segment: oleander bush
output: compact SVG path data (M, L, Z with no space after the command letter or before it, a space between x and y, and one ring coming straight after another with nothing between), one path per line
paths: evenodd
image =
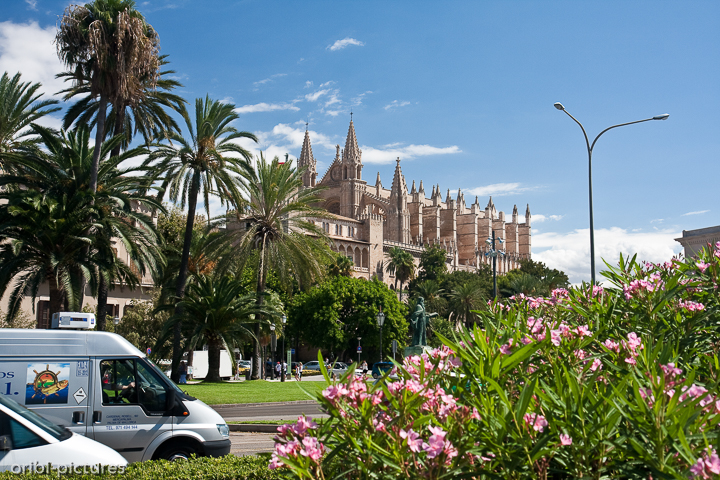
M621 257L618 267L607 267L605 285L553 290L550 298L514 297L503 303L491 303L488 311L477 312L481 322L472 331L460 330L452 339L443 338L443 346L425 355L406 359L393 370L398 379L387 376L372 386L348 374L322 392L320 400L332 417L321 425L303 417L294 425L281 426L270 468L301 478L395 479L400 478L549 479L641 479L720 478L719 438L720 398L718 391L720 312L718 298L720 243L700 253L699 259L675 260L662 264L642 263Z
M286 477L280 472L268 469L268 455L261 455L237 457L233 455L217 458L193 458L187 461L168 462L164 460L141 462L129 465L122 473L106 472L101 474L83 473L78 468L78 473L65 473L65 470L60 470L61 476L56 469L52 476L70 480L90 479L97 480L170 480L183 479L242 480L278 480ZM9 472L0 472L0 480L45 480L52 477L44 473L28 473L16 474Z

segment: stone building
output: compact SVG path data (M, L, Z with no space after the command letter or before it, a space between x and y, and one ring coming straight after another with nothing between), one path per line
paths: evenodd
M715 226L692 230L682 230L682 237L674 239L684 247L684 257L689 258L694 257L702 248L714 245L718 242L720 242L720 226Z
M354 127L351 120L344 148L337 144L335 158L319 182L309 134L307 129L297 166L306 169L303 175L304 187L323 186L327 188L320 193L324 201L324 207L336 217L322 222L322 228L334 242L333 249L351 258L354 263L355 276L370 279L375 275L389 285L394 285L394 277L390 277L385 270L388 250L396 246L413 254L417 265L424 246L433 244L441 246L447 253L448 271L462 270L474 271L483 263L491 263L491 259L484 254L490 250L486 240L495 232L496 237L503 240L502 248L507 255L498 257L498 272L503 273L520 266L518 261L531 258L531 215L528 205L521 223L516 205L508 220L504 212L497 210L491 197L483 209L476 198L468 208L462 190L453 198L448 189L444 199L439 185L432 185L428 197L422 179L417 186L414 180L409 190L398 157L390 189L383 187L379 171L374 185L369 185L363 178L362 152L359 148Z

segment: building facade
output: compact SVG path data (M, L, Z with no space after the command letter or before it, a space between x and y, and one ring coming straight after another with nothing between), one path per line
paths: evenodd
M491 264L492 259L485 255L490 249L486 242L494 230L496 238L503 239L502 248L506 254L498 257L498 272L503 273L518 267L520 260L531 258L531 216L528 204L521 223L516 204L509 219L503 211L497 211L491 196L485 208L481 208L477 197L468 208L462 190L453 198L448 190L443 201L440 185L432 185L428 198L422 179L417 187L414 179L410 190L401 169L401 159L397 158L393 178L389 189L383 186L379 172L374 185L369 185L363 178L362 152L358 146L354 125L351 120L344 149L337 145L335 158L319 181L309 133L307 129L298 161L298 168L304 168L303 183L305 187L323 186L327 188L319 194L324 200L324 206L335 218L321 222L322 228L333 241L332 249L349 257L354 261L354 276L369 279L376 276L392 287L395 279L389 276L385 268L388 260L387 252L394 247L399 247L413 254L417 266L422 250L429 245L438 245L447 252L447 266L449 271L461 270L474 271L482 264Z
M684 256L687 258L692 258L704 247L708 247L708 245L714 245L718 242L720 242L720 226L715 226L706 228L691 230L683 230L682 237L674 239L684 247Z

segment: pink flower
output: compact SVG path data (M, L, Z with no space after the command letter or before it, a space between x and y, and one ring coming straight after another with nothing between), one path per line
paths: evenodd
M302 440L303 448L299 451L300 455L305 456L310 458L316 462L320 459L324 450L323 444L318 441L316 437L306 437Z
M514 342L514 338L509 338L508 341L507 345L504 345L500 347L500 352L505 355L509 355L512 351L512 346Z
M556 346L559 346L561 342L561 334L562 334L561 330L557 329L556 330L552 330L550 331L551 335L551 343Z
M575 351L574 350L574 355L580 360L584 360L584 359L586 356L585 350L579 349Z
M599 370L597 369L602 369L602 363L600 359L596 358L593 361L593 362L590 367L590 370L593 371L593 372Z
M331 385L322 391L322 395L331 402L340 397L348 395L349 391L344 385L340 384L341 385Z
M548 424L544 416L536 414L524 414L524 421L536 431L543 432L543 430Z
M609 350L614 351L617 353L619 353L620 346L619 343L614 341L610 339L608 339L604 342L604 346Z
M269 469L273 470L274 469L280 468L284 466L284 464L277 455L278 454L274 453L271 456L271 461L269 465Z
M632 365L636 365L637 363L634 357L629 357L625 359L625 362Z
M565 446L573 444L572 443L572 438L568 435L564 434L560 434L560 437L561 445Z
M697 266L701 273L704 273L706 269L710 266L710 264L699 261L697 262Z
M593 297L600 295L602 295L604 292L604 288L596 285L593 285L592 292Z
M425 450L428 454L428 458L433 458L437 456L445 450L445 440L446 432L442 428L430 426L429 429L433 434L429 439Z
M592 336L592 334L589 330L588 326L586 325L581 325L576 328L577 335L580 336L584 337L588 336Z
M401 429L399 432L400 437L407 440L408 447L412 452L417 453L424 450L424 443L422 439L416 432L409 428L407 431Z
M693 477L698 477L704 479L712 478L710 474L720 474L720 459L714 449L711 448L703 453L702 457L689 469Z

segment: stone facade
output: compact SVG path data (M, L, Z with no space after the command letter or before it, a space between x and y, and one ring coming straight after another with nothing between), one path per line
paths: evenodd
M692 258L704 247L708 247L708 244L713 245L720 241L720 226L716 226L693 230L683 230L682 237L674 239L684 247L684 256L687 258Z
M409 191L398 157L390 189L384 188L378 172L374 187L362 179L362 152L358 146L354 125L351 120L344 149L337 145L335 158L321 179L317 181L316 159L313 155L310 137L307 129L298 162L298 168L304 168L303 181L305 187L321 186L326 187L320 194L324 200L324 206L336 218L322 222L323 229L333 241L332 249L350 257L354 261L355 276L369 279L375 276L392 286L395 279L387 274L384 267L387 263L387 252L393 247L397 246L413 254L418 265L421 253L426 245L439 244L447 253L448 271L461 270L474 271L483 263L491 264L491 258L484 256L489 249L486 241L495 230L496 238L502 239L506 255L498 257L498 272L503 273L519 267L519 260L531 258L531 213L527 206L523 223L519 222L518 209L515 205L508 223L504 211L497 212L491 196L484 210L480 207L477 196L468 208L462 190L453 198L448 190L444 201L439 185L433 185L428 199L422 179L417 188L414 180Z

